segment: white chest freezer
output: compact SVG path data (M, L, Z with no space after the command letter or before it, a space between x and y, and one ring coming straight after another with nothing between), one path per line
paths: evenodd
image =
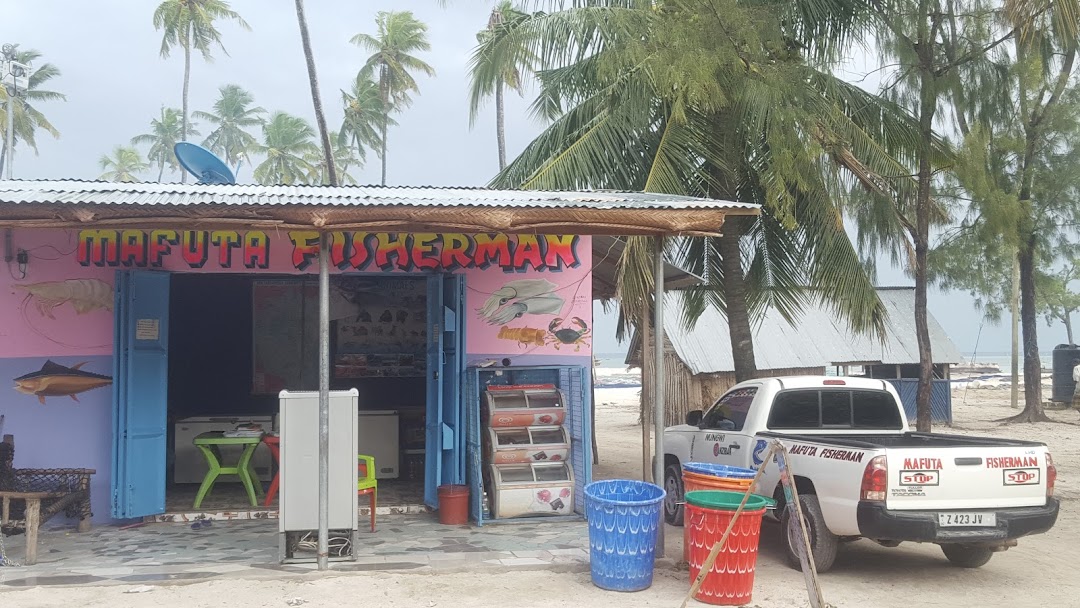
M375 457L376 479L391 479L400 477L399 419L398 410L374 410L372 411L360 411L358 417L358 453Z

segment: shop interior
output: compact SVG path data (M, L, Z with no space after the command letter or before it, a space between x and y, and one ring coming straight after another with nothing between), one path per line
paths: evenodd
M259 425L267 431L275 430L280 390L318 390L318 277L187 273L171 276L169 323L168 433L166 511L190 512L207 469L206 460L192 442L201 432L234 430L241 424ZM380 506L423 504L425 430L427 302L425 277L335 276L331 278L331 390L358 389L360 413L358 454L374 455ZM198 510L206 512L252 508L236 476L221 476ZM277 470L268 446L258 445L251 459L265 491ZM237 446L220 446L223 466L235 463L241 452ZM277 509L276 498L268 508Z

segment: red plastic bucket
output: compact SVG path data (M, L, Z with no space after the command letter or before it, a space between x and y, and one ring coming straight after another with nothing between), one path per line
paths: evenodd
M446 525L466 525L468 521L468 509L469 487L465 485L443 485L438 487L438 514L440 523Z
M742 495L752 484L753 480L722 477L700 474L684 470L682 475L684 497L688 492L702 490L723 490L736 492ZM688 528L684 527L684 542L683 561L689 561L688 543Z
M752 496L746 507L739 516L723 550L719 553L710 571L704 579L695 599L704 603L718 605L740 606L751 602L762 517L765 511L763 498ZM685 536L691 581L696 579L714 544L720 541L742 497L742 493L710 491L688 495L688 501L685 507ZM706 498L723 498L722 502L727 504L721 508L702 506L691 501L694 495L707 495L727 495L726 497L710 496ZM749 509L755 505L762 505L757 508Z

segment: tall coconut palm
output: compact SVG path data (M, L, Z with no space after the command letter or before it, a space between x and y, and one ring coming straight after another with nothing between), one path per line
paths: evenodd
M167 58L173 48L179 46L184 51L184 69L182 103L182 139L186 139L189 134L189 90L192 48L199 51L207 62L212 61L211 48L215 45L227 54L223 45L221 35L215 23L222 20L232 20L245 29L251 29L239 14L231 9L229 3L224 0L164 0L156 9L153 15L154 28L163 32L160 55ZM186 171L181 176L182 182L186 182Z
M137 148L121 146L117 146L111 156L104 154L98 162L104 172L97 178L102 180L120 182L140 182L138 174L147 170L150 165L143 158Z
M132 137L131 145L147 144L150 146L147 154L147 160L158 166L159 170L157 181L161 182L165 166L169 167L170 171L178 171L180 167L174 153L174 146L183 139L181 134L182 126L181 109L169 108L162 107L158 118L151 120L151 132ZM198 134L191 130L191 134Z
M496 129L499 171L506 168L504 88L509 88L520 95L524 93L523 76L535 68L536 58L527 47L509 49L500 44L500 39L518 23L527 18L526 14L519 10L508 0L504 0L493 8L486 28L477 34L478 46L470 61L470 126L474 124L478 113L487 97L494 97L496 110Z
M427 37L427 25L413 17L412 11L380 11L376 17L377 32L374 36L364 33L358 34L351 39L352 43L372 52L364 67L377 75L383 111L381 130L381 184L386 185L387 160L386 156L388 119L391 111L400 111L411 104L411 94L420 92L412 72L420 72L432 77L436 73L431 66L412 54L418 51L431 50Z
M251 165L250 153L258 144L257 140L247 129L262 125L266 111L263 107L253 106L255 98L248 92L236 84L223 85L219 90L219 98L215 101L211 112L195 111L192 116L209 124L213 127L202 144L210 150L224 157L225 162L234 168L234 173L239 171L240 163L245 160Z
M333 161L334 154L321 100L315 63L304 8L303 0L295 0L295 6L302 45L306 63L310 92L326 169L326 178L324 183L333 186L339 185ZM319 549L321 553L325 553L325 536L319 540ZM320 559L320 570L325 567L324 561Z
M685 264L708 280L692 293L683 319L691 323L704 306L718 306L727 313L737 379L743 380L757 375L751 321L771 306L792 321L811 299L822 298L858 330L882 334L886 312L845 231L838 196L852 180L872 189L912 187L904 161L913 154L913 120L900 108L835 78L820 68L863 33L863 24L872 12L872 3L771 0L752 2L669 3L659 12L649 4L604 0L586 6L532 15L507 32L501 44L507 48L526 47L544 63L538 74L541 90L533 109L553 122L493 182L498 185L532 188L615 188L702 196L762 204L761 218L733 218L724 225L722 237L683 240L673 244ZM623 282L621 295L629 301L649 304L648 281ZM653 247L643 239L630 239L623 262L648 256ZM641 318L641 311L626 311L630 320Z
M32 65L27 91L20 91L13 108L14 122L14 141L12 147L16 148L21 140L37 154L36 133L38 129L43 129L55 138L59 138L60 133L37 107L38 102L57 101L66 101L66 97L61 93L42 88L47 82L60 75L60 70L52 63L36 64L42 53L34 49L20 50L15 44L15 60L20 63ZM3 145L0 149L0 174L3 174L7 160L7 106L8 98L6 88L0 86L0 141Z
M350 92L341 91L344 114L343 123L339 131L337 145L349 147L355 151L360 160L366 160L365 148L371 148L378 156L382 154L381 136L384 120L389 126L397 125L396 121L386 115L382 102L378 84L372 79L371 69L363 69L357 75L352 84Z
M350 169L362 167L363 163L352 147L340 144L337 138L330 140L338 184L350 184L354 185L358 183L355 177L350 173ZM316 169L309 180L315 183L329 184L329 175L324 155L320 152L308 156L307 160Z
M254 177L257 182L264 185L311 183L318 174L318 168L308 160L320 153L319 147L314 140L316 133L304 119L280 111L274 113L263 126L263 143L258 146L258 151L267 158L255 168Z

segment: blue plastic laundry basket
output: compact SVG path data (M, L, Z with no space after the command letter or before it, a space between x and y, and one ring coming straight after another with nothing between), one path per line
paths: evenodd
M719 464L696 462L689 462L682 465L684 471L702 475L707 475L715 477L733 479L752 479L756 476L756 471L752 469Z
M605 480L591 483L585 487L586 507L589 529L591 574L593 583L600 588L617 591L639 591L651 586L653 578L655 550L665 491L657 485L635 480Z

